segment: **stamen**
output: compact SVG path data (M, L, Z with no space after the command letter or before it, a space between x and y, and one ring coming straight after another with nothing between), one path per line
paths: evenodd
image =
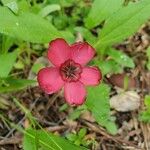
M74 62L74 61L70 59L68 60L61 65L60 69L60 73L62 77L63 80L69 82L77 81L80 77L81 71L82 73L82 69L80 65L80 64Z

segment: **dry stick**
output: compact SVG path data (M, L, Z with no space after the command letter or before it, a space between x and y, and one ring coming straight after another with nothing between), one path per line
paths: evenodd
M46 130L52 132L59 131L65 129L69 128L68 127L63 125L62 126L58 126L50 127L45 128Z
M46 109L44 110L47 110L52 106L55 101L61 94L61 92L57 94L56 94L51 97L51 100L49 100L46 106Z
M19 138L13 137L11 138L7 138L0 141L0 145L4 145L13 144L18 144L22 142L22 138Z
M57 123L46 121L48 120L42 119L37 118L37 121L40 122L41 122L49 126L54 126L59 125Z
M120 138L122 137L115 137L107 133L106 133L104 129L99 127L88 121L84 120L81 121L84 123L89 127L95 132L99 133L104 136L107 137L107 138L112 140L117 143L122 143L132 146L137 149L139 149L139 147L132 143L124 140L122 139Z
M148 124L144 123L141 122L140 124L143 134L144 138L144 142L146 150L150 150L150 125L147 123Z
M11 130L10 131L4 138L8 138L16 129L14 128ZM31 106L30 109L31 112L37 102L38 101L38 97ZM26 117L24 116L18 123L18 125L22 124Z
M142 122L140 122L140 126L143 134L144 140L144 146L145 150L150 150L150 125ZM144 79L142 82L142 87L141 91L142 97L141 110L143 110L144 106L144 94L145 96L144 91ZM146 79L144 78L146 78L144 73L143 72L142 68L141 70L142 76L145 80L146 82ZM148 81L147 83L149 83ZM138 113L140 113L139 111Z
M13 129L9 131L9 133L3 138L8 138L16 129L14 127ZM22 124L25 119L25 116L17 123L18 125Z

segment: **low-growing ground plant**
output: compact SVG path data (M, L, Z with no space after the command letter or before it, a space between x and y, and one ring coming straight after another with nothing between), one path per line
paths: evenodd
M150 93L149 88L142 86L137 87L137 81L140 85L144 79L139 77L136 82L130 75L137 76L142 69L147 71L147 75L150 68L150 41L142 50L146 50L142 56L144 63L138 63L133 51L123 51L125 49L129 39L150 19L150 0L144 0L135 1L129 0L76 0L1 0L0 3L0 119L1 117L0 126L6 126L6 132L0 132L0 137L8 137L16 131L22 133L21 140L17 143L24 143L20 146L25 150L78 150L91 149L95 150L104 149L105 146L100 146L102 142L97 142L96 134L101 134L115 142L118 141L127 144L129 143L115 136L120 133L117 115L114 116L116 109L110 107L110 97L121 94L125 95L126 91L131 90L138 91L136 95L129 95L141 100L137 95L142 93L144 97L144 105L138 103L137 108L140 105L139 117L139 121L149 123L150 121ZM54 112L60 114L59 123L54 125L54 121L52 126L62 126L54 133L48 131L48 126L52 124L43 118L48 117ZM66 125L76 127L71 130L67 130L63 125ZM117 78L108 78L118 74ZM41 107L36 107L39 102ZM95 133L91 134L91 128ZM149 78L146 85L149 85ZM51 119L56 117L53 114ZM59 129L64 131L59 133ZM37 116L41 117L42 112L42 120ZM20 116L16 115L18 111ZM21 122L18 121L21 116ZM121 89L116 88L117 85ZM147 89L143 92L143 88ZM43 107L41 103L45 103ZM45 108L45 112L41 111ZM39 110L38 114L35 110ZM11 132L7 133L11 128ZM138 73L137 68L140 68ZM55 103L56 99L59 102ZM43 99L39 100L41 96ZM3 147L1 149L8 149Z

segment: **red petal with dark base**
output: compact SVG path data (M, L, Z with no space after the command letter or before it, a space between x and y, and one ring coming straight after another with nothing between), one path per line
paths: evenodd
M86 92L84 85L80 82L79 81L77 82L71 82L65 83L64 89L65 97L66 100L69 104L74 105L72 104L79 105L83 104L85 100Z
M63 63L70 58L70 47L64 39L59 38L57 39L56 39L50 42L48 52L48 57L51 62L56 66L59 66Z
M39 71L37 79L39 84L41 88L45 93L50 94L54 93L58 91L63 87L64 83L64 82L61 77L59 73L59 70L55 67L51 67L49 68L44 68Z
M71 46L71 57L75 62L80 64L83 65L87 64L94 56L95 54L95 49L87 43L85 42L80 42L76 43L72 45Z
M99 84L101 79L102 79L102 76L100 70L96 67L84 67L82 71L80 80L83 84L88 85L94 85L92 86L97 85Z

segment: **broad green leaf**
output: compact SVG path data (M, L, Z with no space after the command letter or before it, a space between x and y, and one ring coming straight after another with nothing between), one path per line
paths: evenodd
M87 132L86 128L81 128L79 132L78 131L78 135L80 139L84 138Z
M29 12L19 12L21 13L17 16L12 13L9 9L4 7L0 7L0 33L2 33L19 39L30 42L37 43L46 43L55 38L62 36L58 32L55 27L46 20L39 16L31 13Z
M15 91L23 89L27 87L28 86L29 86L33 85L37 82L33 80L19 79L14 79L10 77L3 79L1 79L0 89L0 93L12 92Z
M28 13L30 10L30 6L28 2L29 1L23 0L19 1L18 0L19 12L19 13L23 11L23 12L27 11Z
M113 61L115 61L122 66L132 68L136 67L135 66L133 61L132 58L131 58L124 53L118 50L116 50L111 48L109 49L105 52L115 60Z
M6 6L12 11L16 14L18 13L18 5L16 0L2 0L3 5Z
M52 12L57 11L61 9L60 5L56 4L50 4L52 5L48 5L42 9L39 13L42 17L45 17Z
M9 36L3 35L2 36L2 44L1 42L2 47L0 53L7 53L9 49L14 43L15 39Z
M87 18L85 19L85 23L88 28L92 28L98 25L103 21L108 18L108 17L119 9L123 5L123 1L125 0L95 0L92 5L92 7L89 13Z
M144 101L144 102L146 106L149 110L150 112L150 95L146 95Z
M40 63L36 63L32 66L31 70L32 68L32 72L37 74L39 70L45 67L44 64Z
M141 25L147 21L150 17L150 12L149 14L150 6L150 1L148 0L141 0L141 1L128 5L128 6L118 10L117 12L112 15L107 19L103 28L101 32L100 31L99 39L95 45L96 48L98 48L105 45L105 46L114 44L123 40L137 31Z
M60 31L60 32L66 40L70 43L74 43L75 39L75 36L72 34L73 33L68 30L62 30L64 31Z
M122 68L118 63L111 59L112 60L98 61L94 61L94 65L99 66L99 67L101 71L103 76L107 74L111 74L116 73L114 74L119 73L120 73L124 70Z
M25 134L23 142L23 146L24 150L36 150L37 145L38 147L38 149L47 150L71 150L69 149L74 150L87 150L86 148L77 146L73 144L69 141L61 137L54 135L43 130L39 130L27 129Z
M144 111L140 113L139 116L139 120L145 122L146 123L150 123L150 111Z
M98 123L103 126L106 127L107 130L112 134L116 134L117 129L115 124L111 120L110 111L109 100L109 96L110 88L105 84L102 83L98 86L93 88L93 87L88 88L88 93L86 103L87 108L90 110Z
M146 107L145 111L142 111L139 115L139 120L147 123L150 123L150 95L146 95L144 99L144 102Z
M118 129L117 128L116 124L112 121L108 121L110 122L107 122L107 126L106 127L107 131L113 135L117 134Z
M38 140L36 143L36 135L37 137L36 132L33 131L32 133L32 130L27 130L25 134L24 133L23 146L23 150L38 150Z
M17 56L17 51L9 53L0 54L0 77L2 78L3 77L7 77L11 70L16 60Z

